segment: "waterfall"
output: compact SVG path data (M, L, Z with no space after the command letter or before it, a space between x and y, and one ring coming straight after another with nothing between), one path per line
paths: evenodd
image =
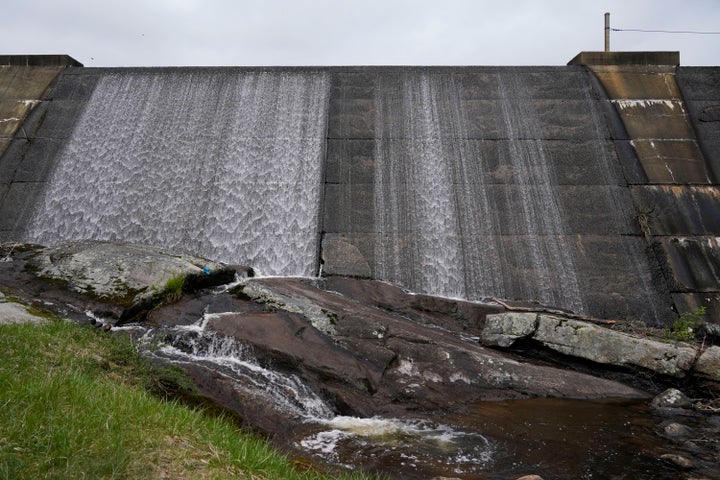
M167 361L179 365L190 364L204 367L218 375L231 379L235 388L246 393L285 415L305 421L313 421L330 418L334 415L332 408L305 384L302 379L292 373L284 373L267 366L262 366L256 357L252 347L233 338L220 335L206 328L209 319L222 319L224 314L206 314L194 324L187 326L166 327L156 330L148 329L141 338L142 352L148 357Z
M55 171L25 235L27 241L50 245L66 239L116 240L148 244L205 256L223 262L250 265L264 275L314 275L317 267L318 226L330 76L325 72L254 71L185 69L164 71L120 71L102 76L73 132L60 153Z
M534 299L549 305L558 305L580 313L585 313L585 307L581 293L572 254L572 249L565 227L564 212L555 188L551 160L539 135L540 127L530 104L523 98L524 86L520 77L514 74L498 75L499 95L508 148L503 163L511 166L516 175L518 186L516 192L520 195L519 210L504 220L515 223L514 230L520 233L526 241L517 246L521 259L531 267L533 275L520 285L520 298Z
M463 107L467 96L461 84L453 75L408 72L394 78L378 77L375 88L376 133L375 160L375 271L378 278L403 285L415 291L476 300L486 296L530 299L584 313L585 309L565 225L564 214L554 183L551 159L543 144L539 121L524 96L523 77L512 72L499 72L495 78L494 109L486 114L497 118L499 134L484 132L474 136L468 132L469 118ZM512 172L510 184L491 185L491 166L499 163ZM507 212L502 219L499 212Z
M476 297L480 291L502 296L504 292L501 272L494 267L500 263L498 246L494 237L495 212L482 184L483 161L466 130L467 121L460 99L460 92L452 77L444 75L421 75L405 74L398 78L380 78L376 86L375 211L377 238L375 249L375 271L378 278L407 286L416 291L461 298ZM469 241L474 236L482 241Z

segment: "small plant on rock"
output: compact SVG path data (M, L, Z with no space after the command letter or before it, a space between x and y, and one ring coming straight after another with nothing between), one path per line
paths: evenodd
M706 315L707 311L706 307L701 306L690 312L686 312L680 315L675 321L671 327L665 327L664 331L667 338L677 341L691 341L695 339L697 327L700 326L702 318Z
M154 302L161 305L173 303L181 298L185 284L185 276L181 274L177 274L167 280L165 284L161 289L156 286L152 286L152 294Z

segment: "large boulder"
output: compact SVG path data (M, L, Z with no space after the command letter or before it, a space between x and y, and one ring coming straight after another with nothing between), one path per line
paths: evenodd
M602 364L631 368L638 367L671 377L682 378L692 371L697 357L697 349L688 344L671 343L613 330L591 322L540 313L526 313L507 312L488 316L479 338L485 346L508 347L520 339L530 339L553 351ZM707 357L698 363L698 371L715 380L720 380L720 370L714 367L713 350L708 348Z
M71 241L52 247L40 248L29 258L27 268L43 279L60 284L68 289L92 298L109 306L105 313L110 312L120 321L136 320L155 305L171 302L178 299L182 292L227 283L235 277L235 270L223 264L193 256L171 252L161 248L114 242L92 241Z
M695 371L699 374L714 380L720 380L720 347L716 346L710 346L699 357L695 366Z

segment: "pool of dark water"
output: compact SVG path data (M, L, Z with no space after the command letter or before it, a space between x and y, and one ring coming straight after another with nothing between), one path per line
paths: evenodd
M622 400L583 401L548 399L474 403L459 412L434 415L431 420L395 419L355 419L351 417L340 417L316 425L296 440L296 445L317 458L333 464L384 474L397 479L428 479L438 476L465 479L507 480L535 473L547 479L600 479L605 480L678 479L679 470L659 458L663 453L673 453L670 445L653 432L661 420L649 411L646 402Z

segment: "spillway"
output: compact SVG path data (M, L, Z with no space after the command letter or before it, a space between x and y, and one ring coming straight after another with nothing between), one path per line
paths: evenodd
M376 233L373 269L377 277L418 291L453 297L475 299L490 296L530 299L584 313L588 311L581 285L576 238L577 227L568 218L576 208L567 200L566 189L556 170L560 167L554 139L548 137L537 102L529 101L533 94L532 77L512 69L490 71L485 77L483 96L493 99L484 103L486 110L467 111L471 96L459 75L409 71L397 76L379 76L375 85L374 215ZM593 156L599 174L593 188L602 192L611 229L622 230L628 212L614 190L614 184L619 183L614 153L605 146L602 115L594 105L589 86L576 92L578 106L586 110L587 134L597 149ZM484 128L477 128L479 114L490 120ZM504 178L497 182L499 167Z
M189 69L166 71L161 70L112 73L101 77L56 162L56 166L25 235L25 240L43 244L53 244L64 239L90 238L150 244L201 255L230 263L253 265L263 275L313 275L317 270L318 226L329 79L323 72L206 71Z

